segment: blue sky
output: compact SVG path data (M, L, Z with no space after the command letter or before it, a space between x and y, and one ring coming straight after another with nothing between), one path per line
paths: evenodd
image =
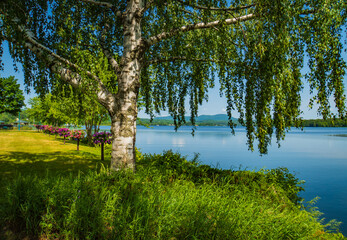
M216 81L216 87L209 90L209 101L204 103L199 109L199 115L204 115L225 114L226 105L227 103L225 98L220 97L219 90L219 85ZM14 70L13 62L10 56L7 43L3 43L4 52L2 59L4 63L4 71L0 71L0 76L3 77L15 76L18 80L21 86L21 88L24 92L24 75L20 64L16 64L19 68L19 73ZM301 106L303 113L302 117L305 119L313 119L318 118L316 108L310 110L308 107L310 97L308 84L305 84L304 90L302 92L302 102ZM25 102L27 105L29 99L35 96L34 90L31 90L31 93L27 94L25 92ZM143 118L149 117L145 113L140 111L138 117ZM347 75L345 75L344 80L345 91L347 91L346 87L347 79ZM343 52L343 57L347 63L347 56L346 52ZM234 112L232 117L238 117L238 113ZM164 116L168 115L167 112L162 112L161 115ZM334 106L333 102L330 106ZM305 70L304 66L303 73Z

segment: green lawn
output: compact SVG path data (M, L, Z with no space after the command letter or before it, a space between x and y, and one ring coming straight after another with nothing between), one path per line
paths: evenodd
M5 178L12 177L19 174L31 174L44 175L47 171L61 174L86 170L95 168L101 164L108 166L110 156L106 154L105 157L105 161L101 163L100 158L100 148L96 147L91 147L84 145L80 145L80 150L77 151L76 141L66 141L65 145L63 139L64 138L52 136L35 131L27 131L10 130L6 131L0 131L0 175Z

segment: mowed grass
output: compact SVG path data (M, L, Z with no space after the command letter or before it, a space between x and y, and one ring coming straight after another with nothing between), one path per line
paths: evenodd
M91 147L86 145L80 144L79 151L77 151L77 142L72 140L66 140L65 145L63 138L50 135L35 131L26 130L28 131L9 130L7 131L0 131L0 173L3 178L12 178L19 175L33 174L41 176L45 175L47 172L63 174L68 173L82 171L82 172L90 169L94 169L101 165L109 166L110 155L105 155L105 161L101 162L100 159L100 148L96 147Z

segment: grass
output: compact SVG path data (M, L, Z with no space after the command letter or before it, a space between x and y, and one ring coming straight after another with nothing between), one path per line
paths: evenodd
M67 140L65 144L63 138L52 136L35 131L26 131L10 130L8 131L0 131L0 172L2 177L7 178L12 178L20 174L33 174L44 175L48 171L57 172L61 174L64 173L83 171L94 169L101 164L109 165L110 159L106 159L102 164L100 160L100 149L91 147L84 145L80 145L80 151L77 151L76 141Z
M128 171L111 172L99 162L100 149L81 145L80 153L75 150L76 145L72 142L63 145L62 141L41 133L8 131L0 132L1 164L10 163L7 169L0 168L1 173L5 172L8 176L0 193L0 226L4 226L0 234L0 239L151 239L336 239L344 239L343 235L326 226L322 225L318 219L320 214L314 209L307 211L301 207L297 193L302 190L299 180L285 169L276 169L264 172L222 170L199 164L196 157L190 162L178 154L170 151L154 155L143 155L137 152L138 166L136 175ZM15 147L13 143L23 141ZM51 170L46 173L45 167ZM330 223L334 228L337 224ZM47 148L40 147L47 144ZM1 144L6 142L6 147Z

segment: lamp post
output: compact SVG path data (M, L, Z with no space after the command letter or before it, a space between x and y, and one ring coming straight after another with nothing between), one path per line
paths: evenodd
M19 111L18 124L18 129L20 132L20 113Z

